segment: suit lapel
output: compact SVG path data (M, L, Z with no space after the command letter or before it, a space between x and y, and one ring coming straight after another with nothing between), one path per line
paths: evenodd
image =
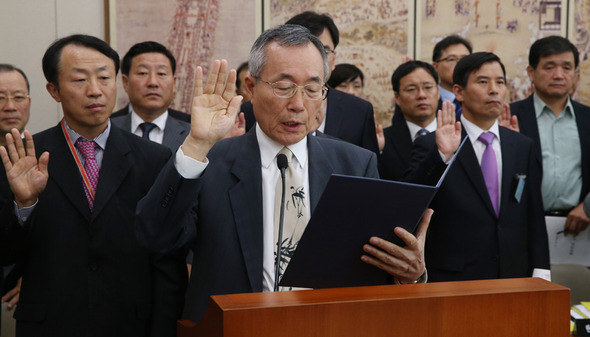
M535 156L539 161L542 168L542 155L540 139L535 109L534 104L533 95L530 95L523 103L519 105L519 111L515 112L519 117L519 124L521 133L526 135L533 139L534 145Z
M490 212L495 216L496 216L485 182L481 168L470 140L466 140L468 144L464 145L459 154L457 160L461 165L465 172L465 174L469 179L475 189ZM463 137L467 136L463 129Z
M244 136L242 145L234 150L240 153L231 169L232 174L236 177L237 183L228 191L234 220L249 278L253 291L261 291L263 270L263 241L262 186L260 152L254 128Z
M131 160L127 155L131 150L128 145L126 140L122 135L122 131L115 128L111 128L104 153L102 161L92 215L92 219L96 218L104 208L107 203L119 187L127 175L133 164Z
M326 159L327 156L318 139L312 136L308 136L308 154L309 176L311 213L312 215L323 193L331 175L334 171L330 162Z
M70 201L86 219L90 220L90 210L84 189L80 172L75 162L72 154L68 147L61 127L59 125L52 129L43 144L40 144L42 150L36 153L40 156L44 151L48 151L50 155L48 170L49 170L49 179L54 180L57 187L62 190L65 195Z
M500 138L502 153L502 177L500 209L500 216L502 215L503 205L508 205L511 195L513 191L512 186L513 179L516 177L513 175L517 173L515 164L517 161L517 151L518 145L514 137L508 131L501 127L500 130Z
M582 158L581 157L582 165L582 190L581 201L585 197L587 192L590 188L590 180L588 177L589 174L583 174L586 172L590 172L590 133L588 128L590 127L590 108L578 103L579 102L571 101L574 108L580 143Z
M336 89L330 88L328 92L327 101L327 110L325 118L326 118L324 133L335 137L339 137L339 132L341 129L341 125L343 121L343 118L338 118L338 114L342 111L339 93L338 93Z
M402 160L404 165L408 165L411 158L412 138L410 134L409 129L406 122L404 118L398 119L394 118L393 129L393 136L394 140L392 143L398 155Z
M163 145L169 148L173 151L177 150L187 136L187 130L181 122L175 119L170 116L168 116L165 127L163 139L162 144Z

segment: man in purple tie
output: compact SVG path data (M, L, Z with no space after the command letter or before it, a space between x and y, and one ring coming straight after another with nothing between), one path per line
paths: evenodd
M448 281L539 276L550 279L548 243L540 191L541 169L538 161L534 160L533 141L527 137L498 125L497 119L503 111L506 88L505 68L498 57L491 53L481 52L463 57L455 68L453 76L453 92L464 107L460 122L456 120L453 103L445 102L438 116L436 132L417 139L414 143L414 151L406 181L435 185L450 160L456 155L456 162L450 170L431 205L434 211L425 247L425 257L430 281ZM459 153L455 154L461 142L466 137L465 143Z

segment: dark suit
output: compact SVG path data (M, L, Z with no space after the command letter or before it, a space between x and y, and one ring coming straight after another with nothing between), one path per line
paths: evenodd
M572 100L571 102L574 109L580 142L580 146L582 155L582 191L579 200L580 204L584 200L585 196L590 192L590 107L581 104ZM517 116L521 133L533 139L534 143L534 149L536 158L542 166L542 159L540 139L534 103L533 94L525 99L511 104L510 109L511 113Z
M174 118L185 122L190 123L191 119L191 118L190 114L184 113L183 112L168 108L168 112L170 116ZM123 108L113 113L112 112L111 118L124 116L130 114L129 105L128 105Z
M379 174L382 179L393 180L397 181L401 180L410 163L413 140L403 114L398 110L392 119L392 125L384 129L385 145L379 159Z
M373 111L373 107L371 103L367 101L332 88L330 88L327 97L327 108L324 133L364 148L378 154L379 152L374 121ZM246 130L249 130L256 122L253 111L252 105L249 101L241 105L241 110L244 114L246 121Z
M254 128L244 135L218 142L207 155L210 162L201 178L190 180L181 179L173 165L168 165L163 171L149 194L138 205L138 221L137 234L141 241L156 251L164 251L187 244L192 245L195 256L183 316L196 322L201 320L210 296L217 294L261 292L263 285L263 219L261 161L256 134ZM309 177L311 210L314 210L332 173L360 176L378 177L375 155L365 150L338 140L308 136ZM157 226L160 221L165 221L175 227ZM198 218L197 222L191 215L191 208Z
M175 152L183 142L190 131L190 123L185 122L171 117L169 110L169 118L167 118L164 130L164 136L163 134L162 144ZM118 127L126 131L132 132L131 127L131 114L127 114L125 115L111 118L112 123Z
M10 234L9 240L13 240L26 251L22 256L24 263L22 290L15 314L17 321L17 336L176 336L175 325L181 309L187 270L182 255L158 255L150 253L137 242L134 233L135 211L137 201L146 194L170 155L168 149L116 128L111 128L103 158L94 206L94 210L90 212L78 169L68 148L61 127L57 126L34 136L37 156L46 151L50 153L48 182L38 201L32 214L23 227L18 224L14 212L0 225L2 232ZM17 256L12 248L2 245L0 255ZM148 161L151 165L139 165Z
M549 269L549 251L540 188L541 175L538 162L534 160L533 142L527 137L500 126L500 138L502 157L502 175L499 218L495 213L485 183L483 175L471 142L467 140L431 204L434 211L426 240L425 255L429 282L503 278L530 277L534 268ZM410 168L405 180L417 183L435 185L446 166L440 157L435 141L435 133L415 139ZM526 176L520 203L515 196L518 181L517 176Z
M379 172L382 179L397 181L401 181L410 163L414 136L410 134L409 128L400 106L395 104L395 113L392 119L392 125L384 130L385 145L379 158ZM437 111L442 109L442 102L439 98Z

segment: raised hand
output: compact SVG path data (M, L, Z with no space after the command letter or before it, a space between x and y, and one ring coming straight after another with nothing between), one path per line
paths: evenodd
M451 156L455 153L459 146L461 141L461 126L460 122L456 121L455 108L453 103L447 101L442 103L442 110L438 110L437 120L436 141L437 146L440 152L445 156L445 160L449 160Z
M228 74L228 65L226 60L215 60L212 65L210 73L203 88L203 69L197 66L191 110L191 130L189 135L182 146L184 154L200 161L204 160L208 152L217 141L225 137L235 124L237 115L243 96L235 96L236 71L232 69Z
M509 104L505 103L504 104L502 113L498 119L498 124L501 126L505 127L514 131L519 132L519 126L517 117L511 115Z
M45 189L49 176L47 167L49 158L49 152L44 152L38 160L36 157L33 139L29 131L25 129L24 134L26 142L26 149L18 129L12 129L11 132L6 134L6 140L7 144L6 148L0 147L0 156L4 165L9 185L14 195L15 201L19 209L25 207L32 206L37 200L40 193Z

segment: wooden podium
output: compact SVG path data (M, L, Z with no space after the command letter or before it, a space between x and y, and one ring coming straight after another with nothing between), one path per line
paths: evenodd
M277 336L286 337L319 336L323 337L366 336L459 337L463 336L494 337L530 336L539 337L569 337L570 300L569 289L538 278L494 280L341 288L273 293L259 293L212 296L203 320L198 325L188 321L179 321L178 337L192 337L197 336L254 337Z

